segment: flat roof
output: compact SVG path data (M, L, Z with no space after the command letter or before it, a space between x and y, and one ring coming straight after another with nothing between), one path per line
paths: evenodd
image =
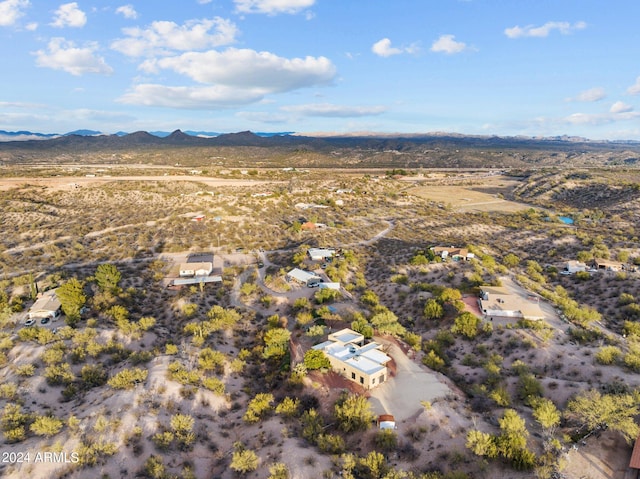
M336 250L332 248L310 248L308 251L309 256L313 256L312 257L316 256L325 257L331 257L336 254Z
M56 294L57 289L53 289L41 293L41 295L35 302L32 306L29 311L32 312L55 312L62 306Z
M543 319L545 315L538 303L527 300L511 294L498 294L485 291L483 287L483 292L489 292L489 298L485 300L480 297L481 309L491 311L488 314L499 316L501 311L505 313L509 312L520 312L524 318L533 319Z
M365 339L363 335L352 330L347 328L339 331L335 333L330 334L329 337L330 340L338 341L344 344L355 342L359 342Z
M320 277L314 273L302 270L298 268L295 268L287 273L287 276L291 277L294 279L303 283L307 283L309 280L316 279L320 280Z
M177 278L173 280L173 285L187 285L203 283L222 282L222 276L218 275L214 275L212 276L205 276L186 278Z
M367 374L372 374L379 371L384 369L385 366L363 356L353 356L345 361L345 363L350 365L355 368Z

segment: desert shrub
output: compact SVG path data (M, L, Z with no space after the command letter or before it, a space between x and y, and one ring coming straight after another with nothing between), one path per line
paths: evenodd
M104 385L107 381L108 374L100 364L94 365L86 365L82 367L80 376L85 388L89 388L98 387Z
M270 476L266 479L290 479L290 472L287 465L284 463L275 463L269 466L269 470Z
M131 389L139 383L144 382L148 376L148 371L140 368L135 368L131 369L124 369L109 379L108 381L108 385L115 389Z
M476 316L468 312L464 312L456 317L454 324L451 328L451 332L455 334L462 335L468 339L472 339L476 337L479 331L480 321Z
M253 423L260 421L272 408L272 404L274 400L273 395L268 393L258 393L249 403L247 410L243 417L244 422Z
M224 395L225 391L225 386L224 382L217 378L213 377L210 377L202 379L202 386L220 396Z
M338 423L339 428L346 433L357 431L366 430L371 424L375 417L371 409L371 406L366 397L355 394L342 394L338 399L334 405L334 415Z
M48 416L37 416L33 422L30 426L30 430L36 435L50 437L58 433L62 429L63 425L63 421L54 417Z
M614 363L618 361L622 355L622 351L618 347L614 346L604 346L597 352L595 358L598 363L604 365L609 365Z
M66 363L62 363L57 365L52 365L46 368L44 374L48 384L52 386L61 385L65 385L69 384L75 380L75 376L72 371L70 364Z
M316 439L316 444L320 450L324 453L333 454L340 454L345 451L345 443L342 437L338 435L332 434L319 434Z
M305 367L309 370L315 370L325 368L329 368L331 365L329 360L326 356L323 351L311 349L305 353L304 358L304 363Z
M398 446L398 437L395 431L388 429L376 431L373 441L376 448L386 453L396 450Z
M17 366L15 370L15 372L18 376L27 377L32 377L35 373L35 366L32 364L22 364L24 365Z
M524 404L531 405L533 401L543 393L543 388L540 382L531 374L524 374L519 377L517 388L517 393L519 398L524 401Z
M275 410L276 414L282 415L284 417L292 417L296 416L299 412L300 408L300 400L297 398L292 398L287 396L276 406Z
M154 444L159 450L164 451L169 450L173 442L174 438L174 434L170 431L164 431L156 433L152 436L152 440Z
M231 462L229 467L239 474L244 474L257 470L259 463L259 458L254 451L247 449L241 443L236 443L234 446L234 453L233 451Z

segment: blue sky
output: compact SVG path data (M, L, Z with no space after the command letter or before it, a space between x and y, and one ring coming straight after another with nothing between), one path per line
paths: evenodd
M82 128L112 133L117 131L158 130L333 132L456 132L465 134L546 136L575 135L596 139L640 139L640 2L633 0L287 0L77 1L0 0L0 39L3 49L0 85L0 129L61 133Z

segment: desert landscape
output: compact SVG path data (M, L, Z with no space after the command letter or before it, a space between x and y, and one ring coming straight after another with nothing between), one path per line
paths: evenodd
M91 164L5 164L0 171L0 222L3 224L0 301L0 426L3 433L1 477L84 478L636 478L636 470L628 468L631 452L638 433L638 388L640 387L639 172L626 167L584 167L450 169L449 167L377 168L375 158L361 168L324 169L277 155L278 167ZM380 355L389 359L383 384L365 388L330 365L326 351L314 347L346 329L365 339L357 347L378 344ZM39 299L53 292L63 311L43 319L35 314ZM487 306L487 297L498 291L507 297L503 313ZM379 428L381 417L393 416L393 428ZM318 281L296 280L295 267ZM515 315L506 311L506 302L523 304ZM322 259L313 258L314 249L332 252ZM184 273L190 265L204 273Z

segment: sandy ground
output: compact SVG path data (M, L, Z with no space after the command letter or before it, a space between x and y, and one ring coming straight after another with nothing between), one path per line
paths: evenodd
M480 212L487 211L513 212L529 209L530 205L504 200L498 196L498 191L514 184L514 180L498 176L486 176L488 177L458 178L458 182L462 180L470 181L471 180L478 181L482 184L461 185L441 184L447 181L453 181L457 179L432 179L426 178L418 185L407 190L408 193L445 205L449 205L456 212Z
M383 340L379 341L389 348L388 354L394 359L396 366L396 375L380 386L371 391L370 401L376 414L393 414L398 422L405 421L419 413L423 410L422 401L432 401L437 398L445 396L452 391L442 382L438 378L436 374L417 364L404 353L396 344Z
M52 177L42 178L26 177L0 178L0 191L7 190L27 184L50 188L56 190L61 190L74 188L100 185L111 182L120 181L188 181L202 183L212 187L229 186L255 186L267 184L284 183L280 181L274 181L234 179L225 179L200 176L176 175L169 175L165 176L115 176L77 177L73 176L67 177Z

